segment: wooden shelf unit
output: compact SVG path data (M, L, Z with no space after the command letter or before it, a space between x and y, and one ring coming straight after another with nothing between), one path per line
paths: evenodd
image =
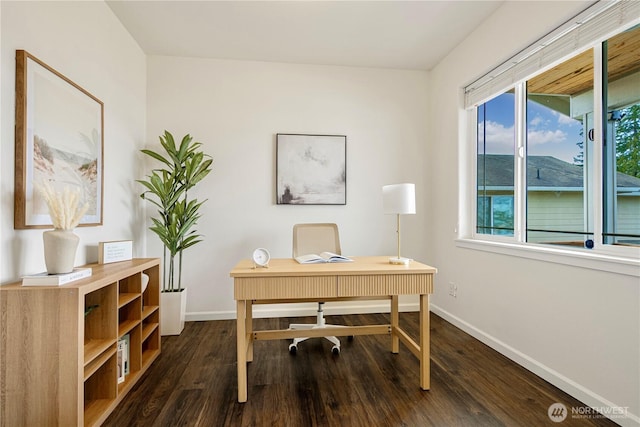
M23 287L20 282L0 286L0 353L3 360L0 366L0 425L13 426L100 426L103 422L159 355L161 350L161 340L159 330L160 279L159 260L155 259L136 259L110 264L88 264L92 269L92 276L63 286ZM125 334L129 334L129 372L123 383L118 383L117 343ZM142 272L150 276L147 288L142 293Z

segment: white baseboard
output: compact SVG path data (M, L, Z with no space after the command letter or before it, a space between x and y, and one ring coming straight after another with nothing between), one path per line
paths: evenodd
M640 416L628 412L627 408L616 405L594 392L562 375L556 371L511 347L505 343L482 331L470 324L435 305L430 304L431 311L490 347L527 369L582 402L587 406L595 409L602 408L601 412L613 421L624 427L640 427ZM567 408L570 416L571 416L571 408ZM610 416L604 412L609 412Z

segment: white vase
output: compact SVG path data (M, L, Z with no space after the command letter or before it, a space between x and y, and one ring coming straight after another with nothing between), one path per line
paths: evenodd
M148 285L150 279L148 275L144 273L142 273L141 276L141 293L144 293Z
M78 248L79 238L72 230L55 229L43 232L44 251L45 263L48 274L61 274L73 271L77 246Z
M184 328L186 307L186 288L178 292L161 292L160 297L160 333L162 336L173 335L179 335Z

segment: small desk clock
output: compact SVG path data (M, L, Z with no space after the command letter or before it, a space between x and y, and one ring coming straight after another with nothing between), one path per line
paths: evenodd
M258 248L253 251L252 257L254 264L254 268L261 267L268 268L268 264L270 260L270 254L267 249L263 248Z

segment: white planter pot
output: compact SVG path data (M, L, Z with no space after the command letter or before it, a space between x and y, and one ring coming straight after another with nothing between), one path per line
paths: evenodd
M80 238L70 230L55 229L43 232L44 252L45 262L48 274L63 274L73 271L76 252Z
M184 289L180 292L161 292L160 297L160 310L161 314L160 319L160 333L162 336L173 335L179 335L182 331L184 327L186 307L186 289Z

